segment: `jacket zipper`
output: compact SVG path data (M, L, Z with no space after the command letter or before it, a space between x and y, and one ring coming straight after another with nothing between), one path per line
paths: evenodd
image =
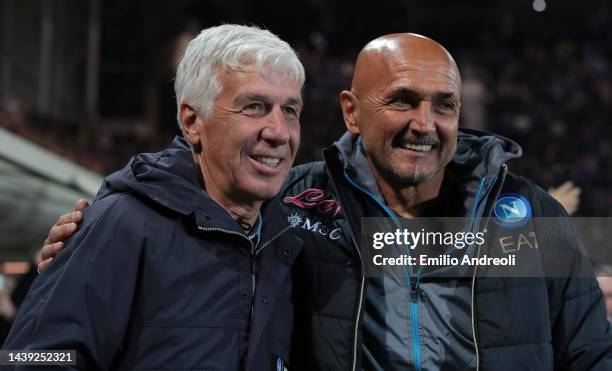
M476 273L477 267L475 267L472 279L471 290L471 320L473 339L475 351L476 361L476 371L479 371L479 351L477 338L476 334L475 315L475 293ZM480 254L480 244L477 249L477 253L476 257L479 258Z
M415 367L416 371L421 371L420 356L420 344L419 325L418 321L419 317L418 299L419 291L419 280L416 274L410 274L411 300L411 313L412 333L413 355ZM356 366L357 346L357 335L360 317L364 291L364 286L365 278L363 274L364 270L363 263L358 246L353 239L353 242L358 252L362 267L362 284L358 308L357 323L356 321L355 330L353 352L353 364L352 371L355 371ZM349 183L373 199L394 222L399 229L399 221L395 215L373 195L355 181L351 179L349 175L344 170L344 175Z
M359 246L356 242L353 235L351 234L351 239L355 248L357 252L360 263L361 271L361 278L359 298L358 302L357 313L353 335L354 339L353 346L353 355L351 371L356 371L357 361L358 334L359 325L361 318L363 304L363 300L365 288L365 267L362 256L360 251ZM357 185L353 183L351 179L345 171L343 173L348 182L352 184L359 189L361 189Z
M416 371L421 371L420 339L418 323L419 315L419 287L420 281L416 273L410 276L412 333L413 347L413 356ZM344 175L349 183L374 200L392 219L397 226L399 226L399 222L395 216L374 196L364 188L360 186L344 171ZM475 330L474 299L474 291L476 275L476 268L472 280L472 306L471 310L472 326L477 362L477 371L479 370L479 360L478 347ZM472 212L474 219L478 204L480 201L480 195L484 187L485 178L483 178L479 187L475 200L475 204ZM353 349L353 365L352 370L355 371L356 361L357 335L355 338ZM360 295L357 320L359 320L363 296L363 283ZM507 169L507 164L502 164L502 185ZM357 334L359 322L357 322L355 328L355 334ZM480 246L478 246L477 253L477 257L479 257L480 251ZM361 259L358 247L353 240L354 243ZM483 199L488 197L488 191ZM362 274L362 282L364 281L363 272Z
M271 238L265 242L258 248L254 245L252 240L242 233L221 228L213 227L206 227L198 226L199 231L209 231L220 232L237 236L247 241L250 246L250 257L251 279L251 296L250 305L249 322L248 326L250 327L252 323L254 314L255 296L256 291L258 267L257 256L265 247L269 245L288 229L293 227L289 226L276 234ZM248 335L250 338L250 330ZM247 338L247 342L251 340Z
M476 326L475 303L475 288L477 273L478 266L475 266L473 274L471 288L471 320L473 339L475 351L476 361L476 371L480 371L480 364L478 342L476 334ZM494 203L498 196L504 183L507 170L507 165L504 163L502 166L500 182L497 193L494 196ZM480 258L480 245L478 245L477 250L476 258ZM486 234L488 220L486 221L484 230Z
M255 292L256 288L257 278L257 261L255 251L255 247L251 240L251 252L250 256L251 266L251 279L252 283L251 294L251 305L250 316L251 322L254 312Z
M420 281L416 275L411 277L410 281L411 297L411 307L412 329L412 339L419 339L419 310L418 306L419 302L419 287ZM418 340L417 342L413 341L413 355L415 367L417 371L421 371L421 359L420 348Z
M350 238L357 253L360 264L361 271L360 274L361 281L360 286L359 298L358 303L355 324L353 331L353 337L352 362L351 371L356 371L357 362L358 334L359 326L363 309L363 301L365 289L365 267L361 253L359 249L359 246L355 240L353 233L349 233ZM345 169L344 168L343 173L345 178L349 183L353 184ZM325 150L323 153L326 165L328 161L325 155ZM332 178L331 174L329 178Z
M250 256L251 266L251 278L252 282L251 295L251 308L250 317L252 321L252 319L254 312L255 293L256 289L258 268L257 256L264 248L270 244L275 240L283 233L293 227L289 226L275 235L270 239L264 243L258 248L253 244L251 240L247 238L251 244L251 252Z
M264 248L270 244L275 240L281 235L288 230L294 227L291 226L289 226L279 232L267 241L261 245L261 247L255 250L255 253L256 255L260 253Z
M358 340L358 331L360 319L362 312L362 308L364 292L365 284L365 275L362 273L365 271L365 267L363 261L359 248L354 239L354 236L351 235L351 239L355 248L357 251L360 262L361 270L361 276L360 291L357 311L357 315L354 330L353 357L351 370L356 371L357 352Z

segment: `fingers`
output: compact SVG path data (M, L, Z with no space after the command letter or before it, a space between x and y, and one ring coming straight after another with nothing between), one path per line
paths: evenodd
M74 205L74 211L82 211L90 205L89 201L88 201L84 199L79 199Z
M41 260L39 264L38 262L37 269L38 273L40 273L46 269L53 260L56 255L64 248L64 243L60 242L49 244L45 242L45 246L40 250Z
M555 198L562 197L576 197L580 196L581 192L581 188L575 186L573 182L567 181L558 187L554 188L554 187L549 189L549 193Z
M581 192L581 188L577 187L575 187L569 191L571 192L570 193L575 196L577 197L580 196Z
M64 241L76 231L79 223L83 220L83 215L82 211L90 205L88 201L80 198L74 205L74 212L60 216L60 217L50 231L47 238L44 242L44 247L40 250L41 262L37 265L38 273L46 269L53 259L64 247Z
M41 254L41 260L46 260L54 258L64 247L64 243L62 242L58 242L56 243L44 245L40 252Z
M74 212L67 214L62 215L54 225L58 226L69 223L81 223L83 215L82 211L89 206L89 202L83 199L79 199L74 205Z
M558 189L559 191L563 191L564 193L580 195L581 191L581 189L574 184L574 183L570 181L565 181Z
M557 190L561 192L567 192L573 189L574 187L574 185L572 181L566 181L558 187Z
M53 258L49 258L49 259L44 260L40 262L37 266L38 273L40 273L47 268L50 263L52 262Z
M74 222L69 222L65 224L56 225L52 227L48 235L48 238L45 240L44 245L48 245L53 244L57 242L63 242L74 233L77 229L77 224Z
M576 212L579 206L580 202L581 189L574 184L572 181L567 181L558 187L549 189L550 195L554 197L566 210L570 215Z
M62 215L51 229L46 240L45 239L44 245L47 245L62 241L63 241L70 236L76 231L77 227L77 223L81 223L83 216L81 211L75 211L75 212L67 214Z
M76 211L71 213L62 215L58 220L55 225L57 226L70 223L74 223L78 224L82 221L83 215L82 211Z

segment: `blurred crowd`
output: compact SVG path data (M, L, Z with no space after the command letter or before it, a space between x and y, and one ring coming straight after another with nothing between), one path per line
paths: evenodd
M496 51L485 53L480 61L483 74L487 93L486 106L487 119L485 128L516 140L524 149L524 157L512 165L511 169L520 174L533 179L544 188L557 185L568 179L572 180L583 189L579 215L586 216L612 216L612 132L607 121L612 113L612 71L611 67L612 45L608 40L587 42L582 40L569 38L549 45L525 43L522 48L510 49L500 48Z

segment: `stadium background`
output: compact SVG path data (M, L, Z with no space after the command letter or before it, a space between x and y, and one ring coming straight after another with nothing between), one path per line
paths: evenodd
M456 59L462 73L464 87L461 126L487 130L512 138L524 147L525 157L510 164L510 169L534 180L545 189L571 179L583 190L578 216L612 216L612 130L608 121L612 115L612 4L607 0L514 0L486 1L401 0L353 1L304 0L299 2L231 0L196 1L92 0L0 0L0 262L7 279L0 278L0 287L15 285L12 274L33 270L29 263L7 264L7 261L28 261L41 244L50 225L80 197L91 199L102 177L123 166L133 153L160 151L177 133L172 75L184 46L200 29L222 23L252 24L267 28L289 42L298 51L308 73L304 93L306 105L302 118L302 143L297 163L320 159L320 147L330 145L344 130L337 93L349 87L355 55L366 42L385 33L412 32L426 35L442 43ZM4 304L0 294L0 313Z

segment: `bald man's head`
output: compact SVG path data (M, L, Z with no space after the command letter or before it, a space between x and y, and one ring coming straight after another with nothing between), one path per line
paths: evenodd
M366 153L379 183L384 182L395 188L413 186L433 180L440 181L444 168L450 161L456 148L460 100L461 80L455 61L445 48L431 39L415 34L404 33L382 36L368 43L359 54L355 68L351 91L343 91L340 98L348 131L361 135Z
M389 67L394 64L411 63L415 65L444 65L448 67L449 78L456 81L460 86L461 81L459 71L453 57L442 45L431 39L421 35L410 33L400 33L381 36L369 42L358 55L355 67L351 90L355 95L360 89L368 89L371 85L389 72Z

